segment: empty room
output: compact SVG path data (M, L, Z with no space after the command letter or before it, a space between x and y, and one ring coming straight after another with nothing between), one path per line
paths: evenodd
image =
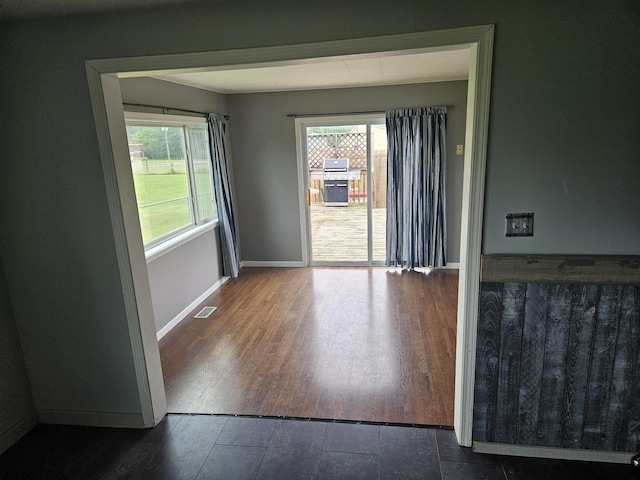
M455 50L374 58L319 60L302 65L274 66L120 79L131 162L169 412L259 415L447 426L453 426L457 296L468 63L469 49ZM441 257L410 265L394 260L386 268L387 252L387 110L445 106L441 177L445 233ZM206 139L200 140L205 118L197 112L223 115L241 268L237 279L224 274L216 205L208 212L199 204L194 210L200 218L191 219L177 207L192 190L199 202L215 196L194 171L189 179L189 163L208 162ZM208 305L207 318L193 317ZM335 195L331 187L344 185L343 191ZM174 186L182 180L184 192Z

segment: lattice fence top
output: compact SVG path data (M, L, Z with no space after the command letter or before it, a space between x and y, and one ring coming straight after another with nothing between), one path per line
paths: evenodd
M323 169L324 160L328 158L349 158L349 169L366 169L367 160L366 153L366 133L327 133L325 134L309 134L307 137L307 153L310 170L319 170Z

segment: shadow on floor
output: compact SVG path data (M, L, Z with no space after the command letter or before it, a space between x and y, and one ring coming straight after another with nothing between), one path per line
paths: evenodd
M168 415L156 429L137 430L48 425L40 424L0 457L0 479L190 479L434 479L451 480L480 479L488 480L569 479L639 479L640 472L630 466L480 455L458 446L451 430L402 426L345 423L308 420L201 415Z

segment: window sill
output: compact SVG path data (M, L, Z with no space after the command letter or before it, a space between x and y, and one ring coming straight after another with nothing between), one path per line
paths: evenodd
M145 251L146 263L148 264L160 257L181 246L199 236L213 229L219 225L218 220L216 219L195 227L183 233Z

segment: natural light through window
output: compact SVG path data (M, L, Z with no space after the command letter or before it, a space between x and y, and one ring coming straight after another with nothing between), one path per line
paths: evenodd
M213 191L212 170L209 152L207 125L204 120L162 115L140 114L126 114L126 126L132 170L143 241L146 250L159 245L190 229L215 219L216 211Z

